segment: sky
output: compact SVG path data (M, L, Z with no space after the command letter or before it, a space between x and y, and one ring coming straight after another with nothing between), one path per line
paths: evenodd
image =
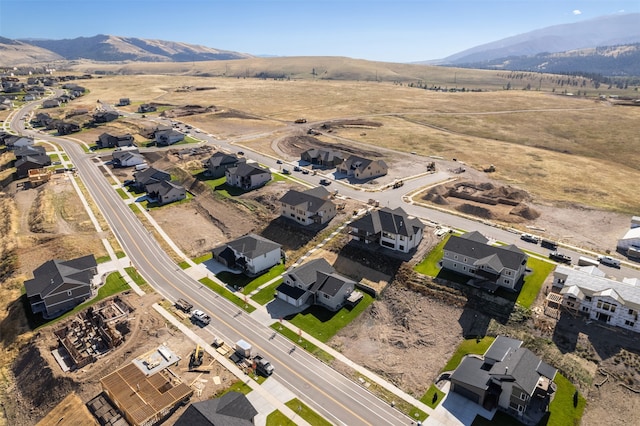
M616 13L640 13L640 0L171 0L0 0L0 36L12 39L38 38L67 39L104 34L183 42L256 55L293 56L340 56L386 62L410 62L439 59L485 43L554 25L578 22Z

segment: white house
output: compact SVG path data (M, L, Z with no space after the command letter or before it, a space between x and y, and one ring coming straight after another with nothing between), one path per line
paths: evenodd
M640 217L634 216L631 220L631 224L630 228L621 239L618 240L617 247L618 251L630 257L640 258Z
M350 229L349 233L354 240L360 241L366 244L376 244L392 250L408 253L419 245L423 235L424 224L416 218L408 216L406 212L401 208L392 209L385 207L385 208L371 211L361 218L354 221L350 224Z
M212 253L215 260L230 268L235 268L241 270L249 275L256 275L280 263L282 256L281 245L258 235L254 234L248 234L213 249Z
M302 225L320 224L324 224L330 221L336 214L336 205L329 199L330 193L323 187L317 187L304 191L289 190L280 200L281 206L281 216L295 221Z
M499 246L488 245L488 239L478 232L467 232L461 236L451 235L443 249L442 268L450 270L477 280L479 284L490 290L495 290L498 285L513 290L525 273L528 256L515 245Z
M626 278L622 281L618 281L607 278L596 267L586 270L582 268L576 269L566 266L558 265L555 270L553 284L554 291L559 292L562 297L562 307L580 313L592 319L606 324L623 328L636 332L640 332L640 323L637 318L640 311L640 280Z

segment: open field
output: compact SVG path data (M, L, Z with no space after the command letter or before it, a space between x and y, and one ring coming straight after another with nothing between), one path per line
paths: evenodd
M483 168L493 163L497 170L491 178L526 189L537 203L565 206L583 205L625 213L638 212L640 201L634 194L634 184L640 177L638 167L640 156L640 108L616 106L606 101L519 90L472 93L448 93L429 91L383 82L313 80L296 81L136 75L130 76L106 77L85 81L91 93L78 102L89 105L99 99L114 102L121 96L128 96L135 102L161 102L173 105L215 105L217 112L185 117L181 119L223 139L233 139L245 134L240 143L273 155L269 143L286 132L295 118L304 117L309 121L303 128L314 127L318 123L347 118L366 118L382 125L366 129L337 128L322 139L348 141L409 152L459 159L476 168ZM197 91L179 91L182 86L208 86L216 89Z

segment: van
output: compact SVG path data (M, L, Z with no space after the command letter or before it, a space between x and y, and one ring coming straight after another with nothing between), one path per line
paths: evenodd
M601 264L612 267L619 268L620 268L620 261L617 259L613 258L609 256L598 256L598 260Z

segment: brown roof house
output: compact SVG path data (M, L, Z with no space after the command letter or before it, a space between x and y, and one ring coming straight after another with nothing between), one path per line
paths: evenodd
M330 199L330 193L323 187L317 187L304 191L290 190L279 200L281 204L281 216L295 221L302 225L320 224L324 224L330 221L336 214L336 206Z
M33 314L42 313L44 318L54 318L71 309L88 299L92 296L92 279L97 273L97 264L93 254L67 261L57 260L49 260L33 271L34 279L24 281L27 298Z
M497 408L510 414L525 424L538 424L548 410L549 405L555 394L557 387L553 381L557 372L555 368L541 360L528 349L522 347L523 341L499 335L487 350L483 357L469 355L462 359L461 363L450 376L452 391L467 398L489 410Z
M386 175L388 171L388 165L382 160L373 160L353 155L351 155L338 166L336 171L339 173L343 173L348 177L352 177L360 180L373 178Z

